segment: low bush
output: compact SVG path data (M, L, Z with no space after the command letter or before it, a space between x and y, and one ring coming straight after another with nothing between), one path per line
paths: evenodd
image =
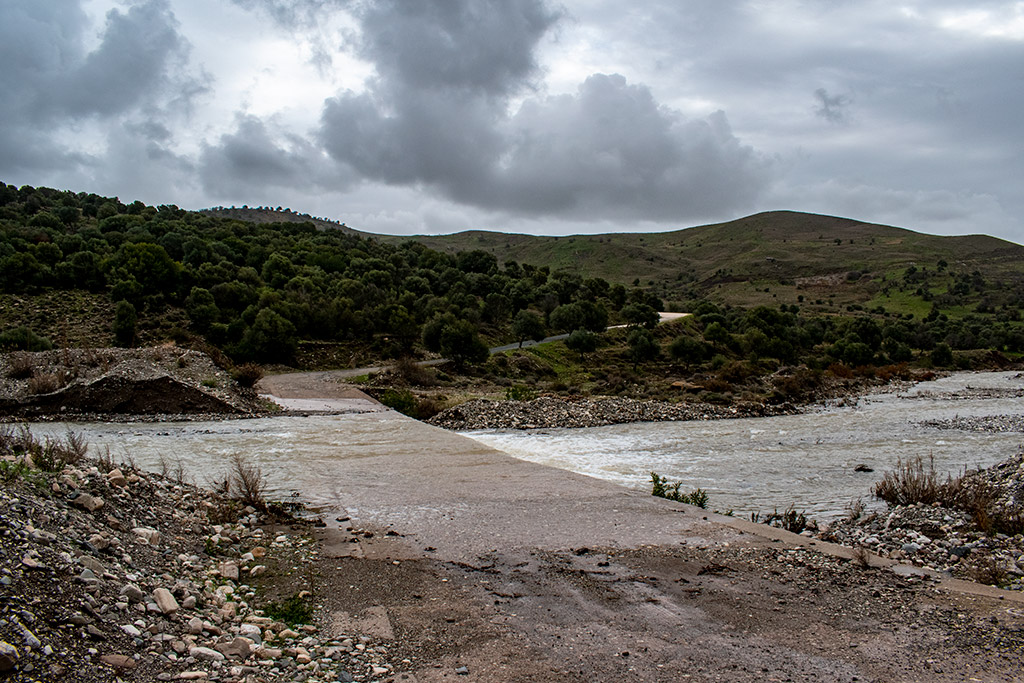
M913 505L918 503L931 504L943 498L943 487L952 482L943 482L935 471L933 458L929 456L926 467L925 459L919 455L904 460L898 457L895 470L886 472L881 480L874 485L873 494L890 505Z
M399 359L393 367L394 373L408 384L413 386L428 387L437 385L438 381L434 372L406 356Z
M241 386L245 388L253 388L264 376L264 372L262 367L255 363L245 363L235 368L231 373L234 380Z
M266 510L266 502L264 496L267 484L260 467L247 463L242 455L236 453L231 458L231 469L227 478L227 488L230 495L244 505L253 507L258 510Z
M813 522L811 522L803 511L797 511L794 504L781 513L777 509L772 513L767 515L763 521L766 525L774 526L796 534L799 534L812 526Z
M703 509L707 509L709 498L708 494L705 490L698 488L689 493L685 493L681 492L681 482L670 483L666 478L662 477L655 472L651 472L652 490L652 495L686 504L693 505Z
M29 394L36 395L52 393L60 389L63 384L59 375L55 373L43 373L35 374L29 378L27 387Z
M507 388L505 392L505 399L513 401L529 401L536 398L536 392L530 388L524 385L514 385Z
M35 366L30 354L23 352L13 352L8 357L8 361L7 376L12 379L25 379L29 378L33 375Z
M77 464L85 457L88 447L83 437L69 430L63 438L46 437L41 441L36 438L26 426L22 425L19 429L9 426L0 427L0 455L14 456L28 461L41 470L49 472L59 472L64 466Z
M19 326L7 330L0 334L0 350L43 351L51 350L54 347L49 339L38 335L32 330L25 326Z

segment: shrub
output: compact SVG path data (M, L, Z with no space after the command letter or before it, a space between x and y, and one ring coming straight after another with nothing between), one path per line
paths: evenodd
M505 392L505 399L515 401L529 401L536 398L536 392L524 385L514 385L507 388Z
M264 498L266 483L261 470L258 466L251 465L246 462L242 455L236 453L231 458L231 470L227 477L227 489L230 495L244 505L247 505L259 510L265 510L267 505Z
M27 426L22 425L18 430L7 425L0 429L0 455L11 455L29 460L39 469L50 472L60 471L64 466L78 464L85 456L89 447L81 435L68 430L63 438L46 437L43 441L39 441L31 432Z
M901 457L897 459L896 469L885 473L881 481L877 482L873 489L873 495L891 505L911 505L919 503L930 504L940 500L944 483L940 481L939 476L935 471L933 457L929 456L927 466L923 457L918 455L904 461Z
M703 509L707 508L709 498L708 494L705 490L698 488L688 494L680 491L681 486L681 482L671 483L665 478L652 471L651 473L652 489L652 496L659 497L687 504L696 506Z
M264 376L264 371L260 365L253 363L245 363L235 368L231 373L234 380L241 386L247 388L253 388Z
M393 367L393 371L409 385L419 386L423 387L434 386L438 383L436 376L431 370L420 365L405 355L399 359Z
M28 381L27 389L29 393L34 395L51 393L60 389L62 385L60 376L55 373L44 373L33 375Z
M34 371L34 363L30 354L22 352L12 353L8 356L8 365L7 376L12 379L23 379L31 377Z
M135 307L131 303L126 300L120 300L115 307L115 317L113 323L112 328L117 344L122 347L130 347L134 345L136 336L137 313Z
M51 341L47 338L41 337L28 327L24 326L18 326L0 333L0 350L41 351L51 350L53 347Z
M790 532L798 534L810 527L813 523L809 521L806 515L803 511L797 511L794 504L780 514L777 509L772 513L766 516L763 523L772 526L778 527Z

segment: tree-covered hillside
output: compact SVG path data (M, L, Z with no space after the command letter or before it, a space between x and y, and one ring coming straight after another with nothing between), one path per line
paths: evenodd
M480 250L446 254L411 241L393 245L336 229L319 229L311 222L249 222L182 210L172 205L151 206L90 194L29 187L18 188L0 183L0 290L7 295L2 328L26 322L34 333L65 339L75 334L61 329L102 325L111 335L91 342L153 343L202 339L239 362L294 363L299 340L359 349L362 356L395 357L426 348L460 361L481 360L485 342L500 342L540 335L548 329L600 328L628 304L659 307L644 291L510 261L499 264L495 257ZM40 305L15 305L26 295L47 302L48 313L33 318L24 311ZM334 358L335 364L346 365L352 353Z

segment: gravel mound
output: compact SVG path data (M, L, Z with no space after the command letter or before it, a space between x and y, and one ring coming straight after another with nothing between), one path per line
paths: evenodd
M82 415L147 415L166 414L251 415L266 411L253 390L240 388L228 373L215 365L209 357L197 351L172 347L155 347L142 349L66 349L35 353L19 352L0 355L0 415L23 417Z
M109 470L109 464L85 460L54 474L23 468L9 455L0 464L0 678L9 682L50 681L85 683L116 681L216 680L226 683L249 681L329 681L376 680L390 667L371 638L352 632L323 633L315 623L288 623L268 617L256 607L267 603L265 581L279 588L294 568L312 561L317 554L307 525L271 526L266 515L185 483L124 466ZM294 585L288 584L300 601L304 598Z
M1024 415L998 415L996 416L962 417L921 421L917 423L922 426L948 430L958 430L983 433L984 432L1024 432Z
M910 562L915 565L948 572L954 577L977 581L1015 590L1024 590L1024 534L988 533L979 527L974 516L965 511L936 504L895 506L882 513L863 516L854 514L834 522L817 535L823 539L852 547L862 547L878 555ZM964 490L984 490L990 493L986 509L1000 511L1010 519L1016 514L1020 529L1024 531L1024 453L1019 453L997 465L965 475L962 482Z
M726 407L707 404L693 404L646 401L623 398L568 399L542 397L529 401L495 401L476 399L445 410L429 420L430 424L452 430L501 429L575 428L637 422L707 420L792 414L798 411L791 405L740 404Z

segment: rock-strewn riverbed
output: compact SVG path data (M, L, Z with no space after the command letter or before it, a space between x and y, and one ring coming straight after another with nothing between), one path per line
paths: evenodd
M982 492L973 499L985 508L980 517L993 527L985 530L978 525L979 515L937 503L894 506L880 513L865 514L851 513L849 517L837 520L817 535L823 539L853 547L860 547L881 556L948 573L954 577L1024 591L1024 452L1018 454L992 467L964 475L959 486L966 492Z
M371 638L352 630L326 633L313 623L286 623L257 609L273 600L312 606L319 597L301 591L315 588L304 573L292 571L317 558L308 525L269 526L266 515L175 479L93 461L82 461L51 474L18 468L10 456L1 462L3 480L0 489L0 679L14 681L215 680L224 681L343 681L379 679L391 669L386 652Z
M707 420L746 417L761 417L796 413L797 409L791 405L741 404L727 407L708 404L671 403L620 398L566 399L551 397L541 397L530 401L496 401L476 399L445 410L429 420L430 424L452 430L499 429L577 428L636 422Z

